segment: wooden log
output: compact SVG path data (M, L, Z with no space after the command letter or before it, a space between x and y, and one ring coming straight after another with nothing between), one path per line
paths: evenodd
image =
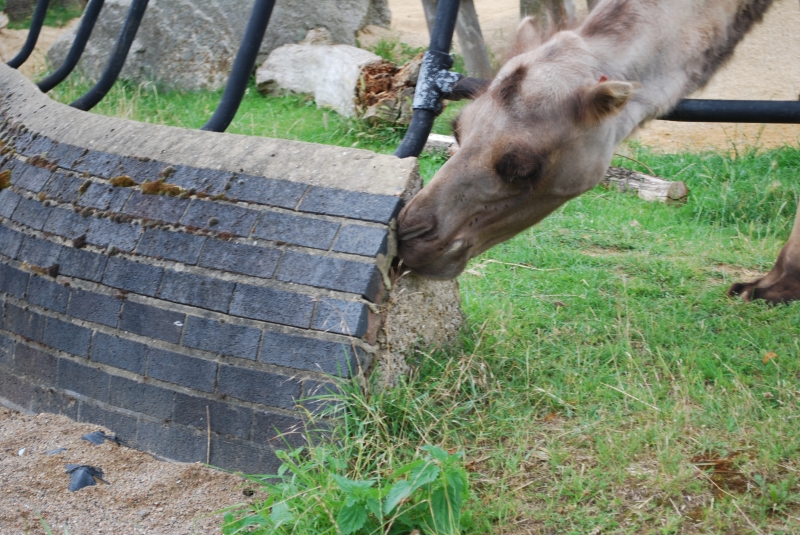
M657 177L618 167L610 167L607 171L603 182L610 187L615 187L620 191L637 191L640 198L647 201L672 202L683 202L690 193L684 181L670 181Z
M647 201L672 202L684 202L690 192L683 181L671 181L619 167L609 167L604 178L603 182L607 187L616 189L620 191L636 191L639 197ZM423 150L430 152L442 154L449 156L455 153L458 149L458 144L453 136L430 134Z
M493 71L485 42L483 38L477 14L473 0L461 0L456 25L456 32L464 60L468 76L476 78L489 79L493 78ZM438 0L422 0L426 20L430 34L433 28Z

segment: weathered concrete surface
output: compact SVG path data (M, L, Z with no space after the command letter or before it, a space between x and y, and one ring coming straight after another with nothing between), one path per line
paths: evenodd
M259 91L269 94L283 94L289 92L313 94L318 106L329 106L342 115L348 117L354 116L356 112L355 102L357 85L361 79L362 69L368 65L381 62L382 58L373 53L348 45L336 45L325 39L321 41L307 38L302 43L284 45L272 51L265 62L256 70L256 81Z
M400 196L407 200L421 185L416 158L400 160L390 155L381 155L366 150L319 145L302 142L228 134L221 134L141 123L81 112L53 101L33 87L31 82L12 69L2 66L0 86L4 99L10 105L12 117L23 122L30 130L43 133L55 141L87 147L100 151L142 158L168 158L175 164L236 172L327 187L377 194Z
M151 0L121 75L125 79L137 82L156 81L162 86L189 90L220 88L226 81L253 6L253 0ZM387 27L391 17L386 0L294 0L276 2L267 32L260 49L259 62L263 61L270 52L281 45L299 42L311 28L327 27L336 43L355 45L355 32L369 23ZM130 5L130 0L107 0L77 69L91 79L99 79ZM77 29L77 25L53 44L48 56L53 65L59 65L66 56Z

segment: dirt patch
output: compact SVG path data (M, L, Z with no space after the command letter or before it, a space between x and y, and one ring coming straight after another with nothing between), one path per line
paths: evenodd
M75 19L66 26L59 28L44 26L41 31L35 48L30 57L19 69L22 74L31 79L38 77L47 67L46 52L59 36L70 28L72 24L77 23L79 19ZM14 30L7 28L0 30L0 61L6 62L15 57L26 41L28 34L28 30Z
M244 478L200 465L161 461L148 454L110 443L94 446L79 437L102 428L96 425L76 423L67 417L49 414L27 415L0 407L0 508L0 523L3 535L44 534L38 515L45 519L55 534L64 533L65 526L71 535L108 534L165 535L220 533L222 514L215 514L220 508L260 498L244 496L243 491L247 486ZM87 464L103 469L109 485L101 483L72 493L68 492L69 478L65 469L65 463ZM65 452L49 455L45 452L65 447Z

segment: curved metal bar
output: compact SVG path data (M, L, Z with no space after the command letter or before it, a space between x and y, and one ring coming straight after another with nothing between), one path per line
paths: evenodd
M687 99L681 101L672 111L658 119L671 121L694 122L765 123L792 124L800 124L800 101L764 101Z
M255 64L271 15L276 0L256 0L244 34L227 84L219 104L211 118L201 129L205 131L224 132L232 121L240 105Z
M85 9L80 26L77 32L72 45L68 54L61 66L49 76L40 81L37 85L42 92L46 93L63 81L73 70L77 64L83 52L97 20L105 0L90 0Z
M424 147L436 116L441 108L441 97L455 86L459 78L448 76L448 70L452 65L452 58L449 54L461 0L439 0L429 49L425 54L414 98L412 121L400 145L395 152L395 156L402 158L419 155Z
M22 65L29 57L33 51L41 31L49 4L49 0L39 0L35 11L32 18L31 25L26 41L22 48L14 58L7 62L7 65L15 69Z
M104 98L117 79L123 67L129 51L137 32L142 18L146 10L149 0L132 0L127 16L111 54L105 70L97 83L85 94L69 105L75 108L85 111L89 111Z

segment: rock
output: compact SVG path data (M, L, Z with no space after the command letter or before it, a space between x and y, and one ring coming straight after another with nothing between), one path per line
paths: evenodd
M347 45L312 44L310 43L330 42L324 39L324 34L314 29L301 44L283 46L273 51L262 66L256 71L256 81L259 91L269 94L282 94L290 91L313 94L318 106L330 106L344 116L350 117L356 114L356 105L355 101L356 89L365 67L387 63L378 56L370 52Z
M4 13L6 12L0 12L0 30L5 29L8 25L9 21L9 17Z
M189 90L220 88L225 84L253 6L253 0L151 0L120 77L136 82L157 81L162 87ZM387 0L294 0L290 2L276 2L266 34L261 46L258 61L264 61L270 52L283 45L298 42L312 28L326 27L332 42L355 45L355 33L366 24L388 25L390 18ZM92 80L99 79L130 6L130 0L107 0L77 70ZM66 57L77 30L77 25L55 42L47 54L53 65L60 65Z

